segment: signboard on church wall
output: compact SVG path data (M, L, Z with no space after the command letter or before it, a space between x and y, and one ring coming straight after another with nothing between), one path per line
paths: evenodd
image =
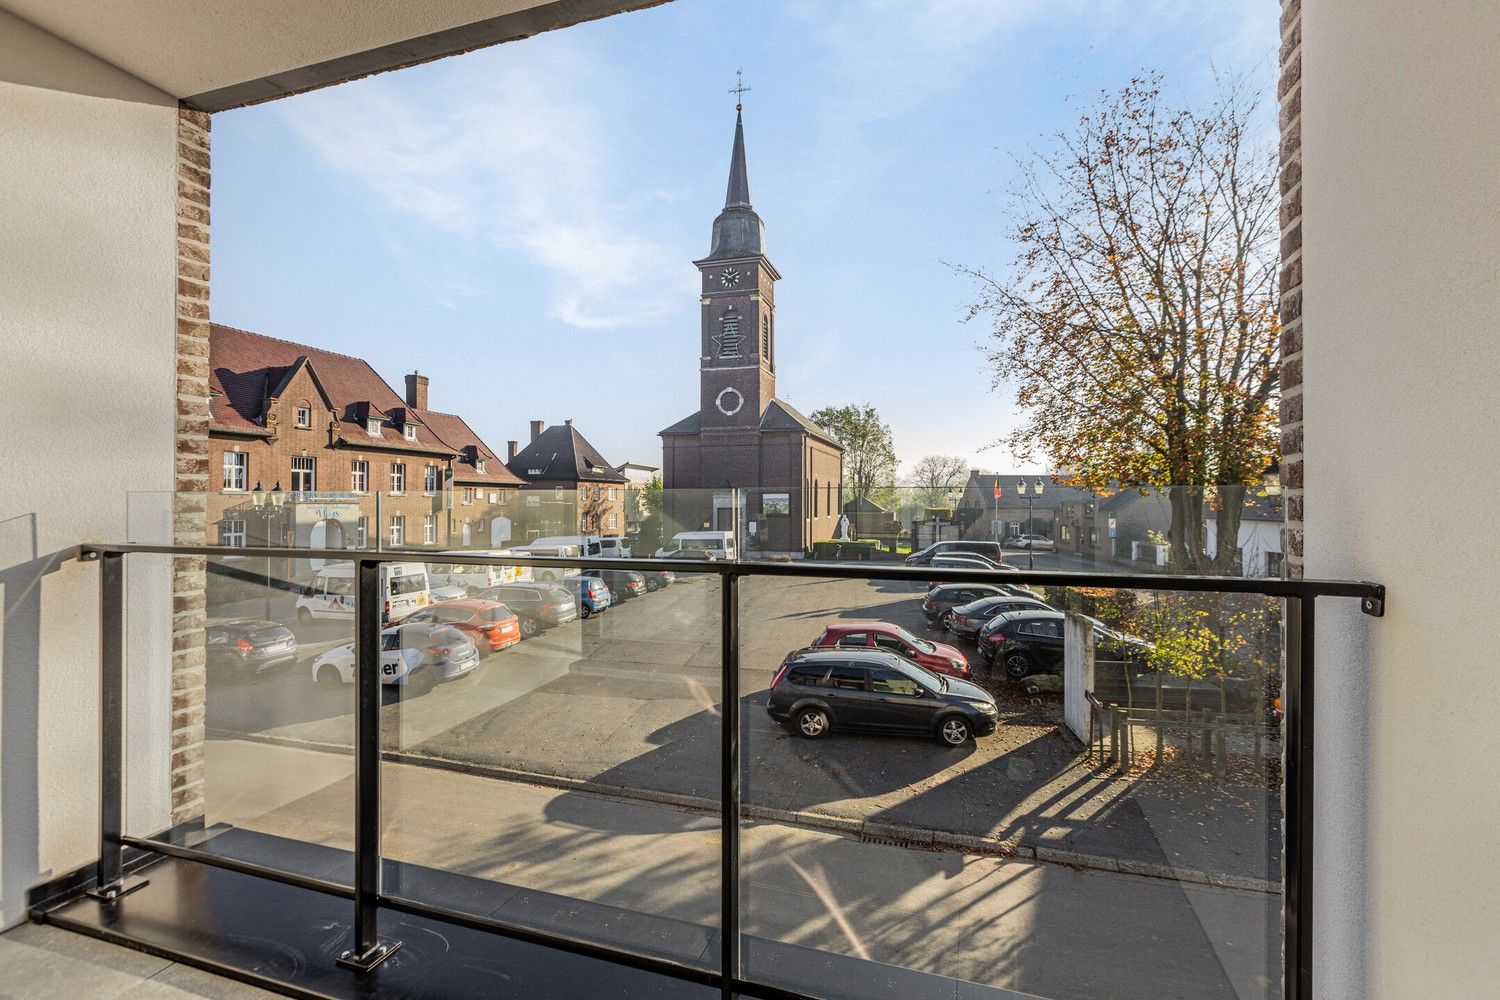
M763 495L762 500L763 513L768 516L777 514L786 515L790 513L790 493L768 493Z

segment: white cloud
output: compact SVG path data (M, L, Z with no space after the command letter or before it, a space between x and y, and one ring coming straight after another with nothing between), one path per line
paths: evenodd
M507 46L428 68L419 79L407 73L377 77L286 101L285 120L330 166L363 186L386 206L442 233L492 242L503 251L516 253L550 275L551 312L569 326L598 329L644 322L666 314L692 294L693 278L683 267L680 250L651 235L661 193L633 188L612 94L618 92L599 65L562 39L547 38Z

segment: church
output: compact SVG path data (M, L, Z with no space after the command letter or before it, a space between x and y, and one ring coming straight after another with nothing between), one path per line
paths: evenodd
M840 515L844 450L833 438L776 394L777 329L773 285L781 277L763 250L763 222L751 205L745 154L742 107L738 105L725 205L713 223L710 253L694 263L701 273L700 397L698 410L662 431L666 520L678 530L711 529L737 532L740 551L750 555L799 554L834 535Z

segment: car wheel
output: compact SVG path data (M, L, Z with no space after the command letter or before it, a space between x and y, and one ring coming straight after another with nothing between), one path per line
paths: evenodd
M581 618L586 619L590 618L593 613L591 609L586 605L581 605L579 612Z
M647 577L646 586L648 592L656 592L660 587L659 581Z
M1012 678L1020 679L1032 673L1034 668L1029 656L1021 652L1012 652L1005 657L1005 667L1007 675Z
M297 620L300 625L306 626L311 623L312 617L311 612L305 607L300 607L297 611Z
M939 622L940 627L946 630L951 630L954 616L952 610L944 612L940 617Z
M422 667L409 676L403 687L402 697L420 698L431 692L436 683L432 673Z
M798 734L806 738L813 739L822 738L827 732L829 728L829 721L827 715L821 709L809 708L797 713L795 727Z
M946 745L955 747L964 745L973 737L969 724L961 716L948 716L940 721L938 729L939 740Z
M522 617L520 620L520 632L523 639L528 639L533 638L539 634L541 630L539 623L535 619L528 617Z
M328 691L340 690L345 686L340 671L330 664L326 664L319 669L316 678L316 683L322 689Z

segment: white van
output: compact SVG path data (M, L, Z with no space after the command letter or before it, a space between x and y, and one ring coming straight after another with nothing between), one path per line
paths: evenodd
M354 619L357 586L354 563L345 562L328 564L319 570L313 582L296 601L296 613L299 622L306 623L314 619ZM425 563L381 563L382 622L397 621L431 603L429 580Z
M737 550L734 532L716 531L686 531L674 534L668 544L655 552L655 558L671 558L704 557L711 556L716 559L737 560Z
M576 544L554 545L542 545L543 538L524 546L518 547L512 551L521 554L544 557L558 557L576 559L581 555L580 547ZM574 566L547 566L543 567L530 567L531 579L538 582L550 583L581 573L581 568Z
M539 548L549 549L568 546L574 546L579 550L574 554L585 557L600 557L602 550L602 540L600 536L586 535L575 535L573 536L551 536L541 537L515 548L535 555L548 554L534 551Z
M470 594L504 583L518 582L531 576L526 567L442 562L428 564L429 587L435 589L441 587L457 587ZM507 550L476 550L473 555L484 557L502 557L511 553Z

